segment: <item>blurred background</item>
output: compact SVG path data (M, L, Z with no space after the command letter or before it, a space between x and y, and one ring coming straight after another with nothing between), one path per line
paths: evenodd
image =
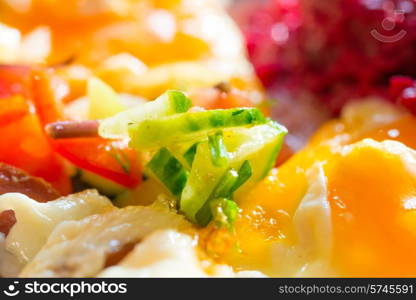
M344 104L364 97L375 96L388 98L389 82L393 76L416 76L416 16L414 0L259 0L239 0L229 2L229 10L241 28L245 37L248 53L257 73L272 99L278 99L273 106L273 115L287 126L292 134L287 141L293 148L298 149L322 121L339 113Z

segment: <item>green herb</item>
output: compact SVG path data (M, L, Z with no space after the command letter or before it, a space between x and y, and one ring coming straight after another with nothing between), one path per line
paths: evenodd
M108 154L118 162L118 163L126 174L130 174L131 164L129 159L127 155L122 151L116 148L112 145L111 145L109 151L108 149Z

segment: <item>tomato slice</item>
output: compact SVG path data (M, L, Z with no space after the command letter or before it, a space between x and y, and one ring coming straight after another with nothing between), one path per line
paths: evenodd
M31 68L22 66L0 66L0 151L0 161L9 164L27 171L31 175L40 177L51 183L62 194L66 194L70 193L71 189L70 181L65 171L64 165L49 143L48 139L44 133L43 127L38 116L34 105L31 99L32 91Z
M71 139L58 139L53 142L55 148L57 152L80 168L90 171L129 188L133 188L141 182L141 168L137 152L128 147L126 142L112 141L100 138L73 138Z
M20 118L29 113L30 109L30 104L27 100L30 96L29 90L30 82L30 70L28 67L20 66L14 66L0 65L0 99L2 99L0 102L0 126L8 124L8 123Z
M33 95L32 95L37 114L39 117L43 125L65 119L64 118L62 100L68 93L69 89L67 84L53 73L53 69L34 69L31 74L31 82Z
M29 98L31 95L30 91L31 79L30 75L32 70L27 66L9 65L0 65L0 98L8 98L14 95L21 95L25 98Z
M20 168L32 175L40 177L51 183L62 194L67 194L71 192L71 185L61 157L63 157L79 167L95 173L127 187L133 187L139 184L141 180L141 169L136 152L120 142L115 142L97 138L54 140L48 138L44 131L44 125L64 119L62 112L61 99L65 97L67 90L67 86L55 76L51 70L37 68L33 69L23 66L0 66L0 161Z
M222 91L221 89L213 87L214 88L202 88L191 91L190 97L193 101L193 105L202 107L206 109L225 109L239 107L250 107L254 106L245 93L236 89L232 89L228 91Z
M141 168L135 151L128 147L126 143L98 138L72 138L70 139L59 139L55 140L51 139L50 142L57 153L78 167L90 171L124 186L130 188L137 186L141 180ZM64 120L61 101L65 97L65 93L66 86L56 77L50 71L40 70L33 71L33 85L34 101L39 117L44 125L53 122Z
M20 95L15 95L8 98L0 98L0 126L3 126L20 118L24 116L29 113L30 106L28 104L25 98Z

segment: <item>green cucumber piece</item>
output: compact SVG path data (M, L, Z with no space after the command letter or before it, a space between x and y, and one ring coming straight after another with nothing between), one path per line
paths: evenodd
M196 143L195 143L190 147L186 151L183 155L183 157L187 164L189 168L191 168L196 154L197 148L199 144L199 142L198 142Z
M213 200L220 198L224 198L233 199L233 193L239 188L251 177L252 173L252 169L250 163L247 161L245 161L238 172L233 169L229 169L221 179L217 186L210 197L201 208L196 215L196 220L199 226L206 226L212 219L214 215L212 207L213 207Z
M232 194L232 188L236 183L238 179L238 173L232 169L227 171L218 184L207 201L206 201L197 213L195 219L198 225L203 226L207 226L212 219L213 215L211 205L213 200L220 198L231 198Z
M228 153L226 148L224 144L224 139L223 132L219 131L214 134L208 136L208 141L211 154L211 158L214 165L219 166L225 166L228 162Z
M178 160L173 156L169 150L165 148L161 148L153 157L146 167L150 172L152 174L170 191L172 195L178 197L181 193L186 184L188 176L188 172L186 170Z
M228 132L224 132L224 141L226 146L230 153L230 166L235 168L240 166L243 161L247 160L250 162L252 169L252 175L247 182L242 188L239 188L236 194L240 195L252 187L256 183L266 177L274 165L278 154L282 146L284 138L287 133L287 129L284 127L273 121L269 121L268 123L250 128L236 128L235 130Z
M241 180L236 179L235 188L231 194L234 192L237 197L246 191L267 175L273 166L277 155L280 149L287 129L270 120L267 124L260 125L249 128L235 128L224 131L224 143L230 158L228 164L224 166L216 166L209 157L212 155L209 148L208 142L202 142L198 147L187 182L182 194L180 202L180 210L192 221L196 223L206 223L204 221L198 222L197 214L209 199L213 199L221 197L229 198L231 195L224 193L214 193L219 181L223 184L227 183L227 178L231 178L234 173L230 172L229 177L224 177L227 171L231 169L238 170L242 175ZM210 211L207 207L204 212ZM210 218L204 217L205 220Z
M214 221L215 221L218 227L225 227L229 230L232 230L235 222L238 216L239 208L236 202L230 199L223 198L219 198L212 201L210 206Z
M156 99L156 100L145 103L136 107L120 113L112 117L102 120L99 127L99 135L105 138L116 139L128 138L128 124L133 123L139 123L145 120L158 118L176 114L177 113L183 113L188 111L192 104L191 100L185 96L182 92L172 90L166 92Z
M244 184L247 182L252 175L253 173L251 165L249 161L247 159L242 165L240 168L240 170L238 172L238 177L235 183L232 188L231 194L235 192L237 190Z
M227 166L221 167L215 166L209 158L211 154L207 141L199 143L193 162L192 168L188 177L188 180L183 190L180 201L180 209L188 219L196 223L195 215L209 198L223 175L227 169Z
M150 205L156 201L162 195L168 196L170 193L164 185L160 181L156 179L152 176L143 182L135 188L131 190L128 190L116 196L112 202L116 206L120 208L130 206L145 206Z
M203 139L219 129L244 126L249 126L266 123L267 120L258 108L235 108L237 109L216 110L189 112L151 120L147 120L129 125L130 145L139 150L156 148L181 143Z
M121 185L117 183L107 179L101 176L91 172L84 170L80 169L79 172L80 180L92 187L95 188L102 194L110 197L114 197L126 191L127 189Z

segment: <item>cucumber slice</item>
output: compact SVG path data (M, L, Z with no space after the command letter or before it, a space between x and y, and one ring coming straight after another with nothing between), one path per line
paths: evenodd
M221 197L229 198L234 191L237 196L244 192L266 176L273 166L277 155L282 145L283 139L287 132L287 129L270 120L267 124L255 126L251 128L235 128L231 130L224 130L224 143L229 153L230 160L226 166L216 166L209 157L212 155L209 148L208 142L203 142L199 145L193 162L191 171L181 197L180 206L180 210L192 221L196 223L205 224L207 219L211 216L209 206L198 216L204 220L198 220L197 212L206 204L209 199L213 199ZM233 187L231 194L215 192L220 187L225 185L237 172L230 172L229 176L225 173L230 169L238 170L242 174L241 178L234 176Z
M262 124L268 122L261 111L255 108L236 108L238 109L217 110L213 110L179 114L168 117L145 121L129 125L129 133L131 140L131 146L139 150L156 148L184 142L193 141L206 137L219 129L234 127Z
M122 139L128 137L128 124L133 123L139 123L145 120L158 118L188 111L192 104L191 100L185 96L182 92L172 90L166 92L156 99L156 100L145 103L134 108L120 113L110 118L102 120L99 127L99 135L105 138L116 139Z
M224 132L224 141L227 148L230 153L230 166L236 168L240 166L244 160L248 160L252 167L252 175L242 188L239 188L236 192L237 195L242 194L267 175L273 167L279 152L282 146L284 138L287 133L287 129L274 121L270 121L266 124L257 126L250 128L237 128L228 132Z
M169 192L166 187L157 180L152 178L148 178L133 190L127 190L119 195L113 200L113 204L118 207L135 206L145 206L150 205L158 199L160 195L169 195Z
M211 210L212 214L217 226L221 227L225 227L229 230L232 230L235 222L238 216L239 210L238 205L232 200L224 198L220 198L218 199L214 199L211 203Z
M128 190L124 187L116 183L89 171L79 169L80 175L80 179L87 184L92 187L97 189L100 193L107 196L112 197L116 196Z
M197 151L194 158L191 171L188 177L188 180L183 190L180 201L180 209L188 219L196 223L195 215L209 198L225 172L227 170L227 166L220 166L222 167L215 166L209 158L211 154L208 143L207 141L200 143L197 148Z
M226 198L216 198L211 201L207 202L202 209L198 212L197 217L200 226L207 226L213 219L218 227L225 227L229 230L232 230L234 224L237 218L239 210L238 206L236 202L230 199Z
M217 166L225 166L228 162L228 153L226 148L224 144L224 138L223 133L224 132L220 131L214 134L209 136L208 138L209 148L210 146L211 157L213 164Z
M161 148L158 153L156 153L152 159L147 165L147 167L156 178L176 197L180 195L187 181L188 173L179 161L171 154L169 150L165 148Z
M228 170L222 178L215 189L209 199L205 203L196 215L196 220L200 226L206 226L212 219L216 211L213 211L214 203L213 203L216 199L223 198L231 199L233 197L233 193L241 186L251 177L252 173L252 169L250 163L247 161L245 161L238 172L233 169Z
M183 155L183 157L187 164L189 168L191 168L196 154L197 148L199 144L199 142L198 142L196 143L195 143L190 147L186 151Z
M231 195L237 190L244 184L246 183L253 174L252 168L250 163L247 159L242 165L240 168L240 170L238 172L238 177L233 186L231 191Z

